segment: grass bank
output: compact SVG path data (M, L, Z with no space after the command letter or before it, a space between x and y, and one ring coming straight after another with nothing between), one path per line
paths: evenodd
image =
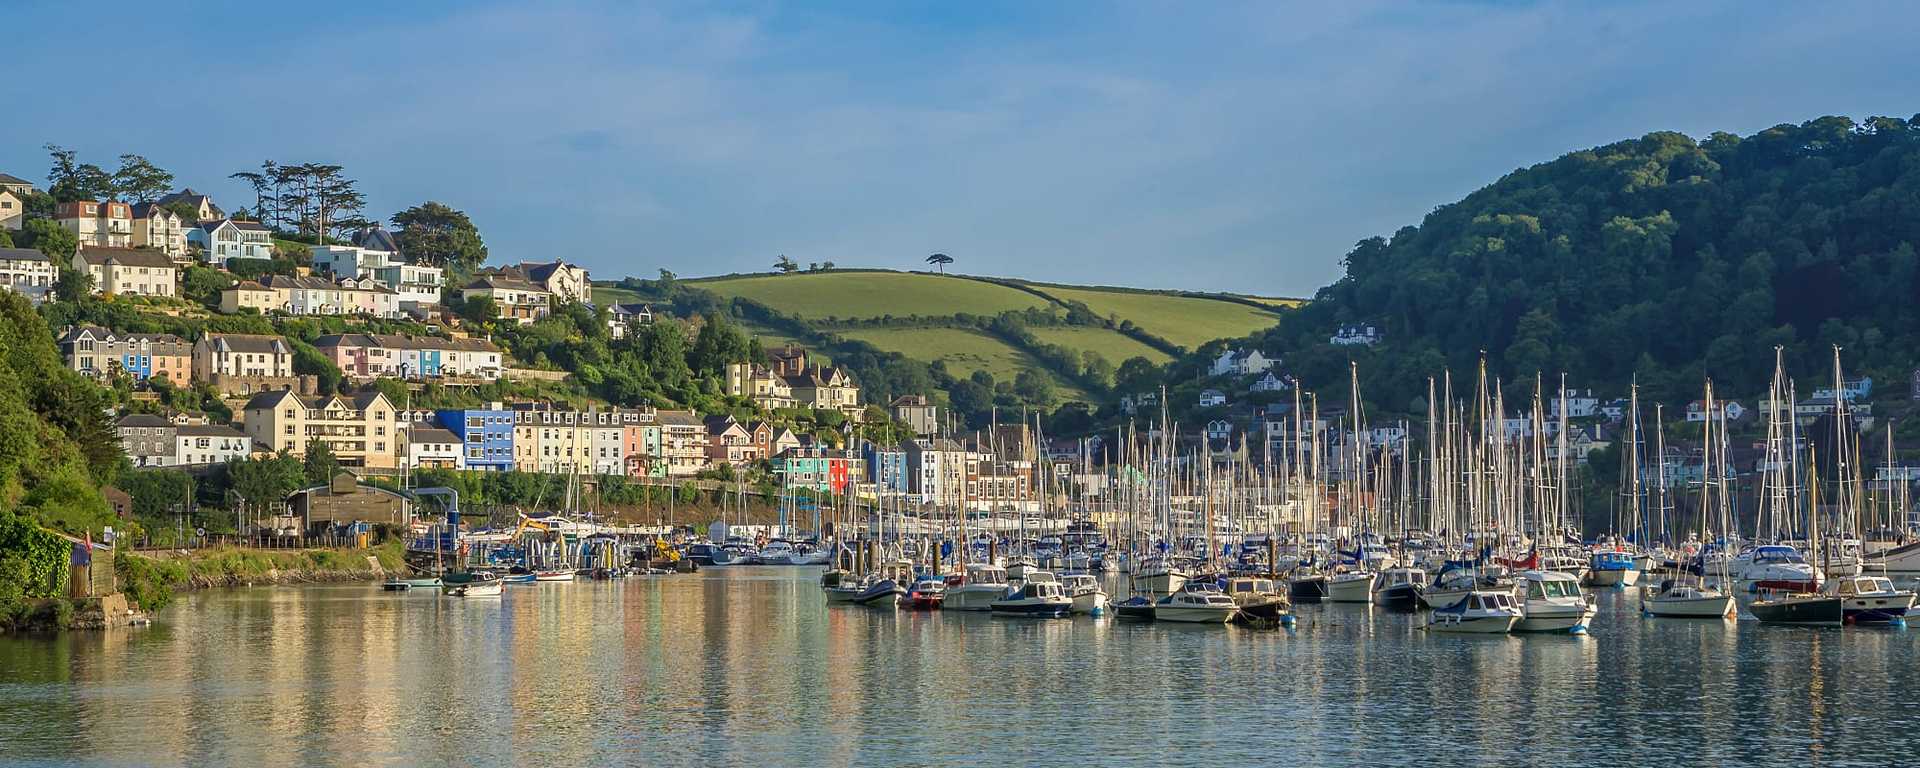
M116 561L121 590L137 608L150 614L169 604L177 591L215 587L373 580L402 568L402 544L397 539L366 549L269 550L237 547L122 554Z

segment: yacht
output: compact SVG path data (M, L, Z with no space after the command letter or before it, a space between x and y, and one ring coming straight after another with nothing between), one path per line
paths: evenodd
M1009 559L1006 564L1006 573L1009 581L1024 581L1029 574L1041 570L1038 561L1032 555L1018 555Z
M829 569L823 573L821 581L822 588L828 603L849 603L864 590L860 580L847 571L839 569Z
M945 579L935 575L926 575L915 580L902 601L906 607L916 610L937 610L942 607L946 585Z
M1511 592L1512 582L1505 567L1492 565L1474 567L1462 561L1449 561L1422 594L1422 599L1428 607L1436 609L1451 606L1474 591L1483 590Z
M448 581L442 584L441 589L444 595L458 597L496 597L502 594L503 585L498 575L482 572L475 572L465 579L457 581Z
M1748 608L1761 623L1841 627L1845 618L1845 601L1841 596L1815 593L1801 592L1764 597L1753 601Z
M1734 597L1717 588L1708 586L1698 578L1684 578L1663 580L1658 586L1643 592L1641 607L1648 616L1674 618L1709 618L1720 619L1733 615L1736 610Z
M1106 614L1108 602L1108 596L1100 586L1096 577L1089 574L1068 574L1060 577L1060 582L1068 596L1073 600L1072 613L1099 616Z
M1920 539L1865 555L1864 566L1871 570L1885 574L1908 576L1920 575Z
M799 566L827 565L831 563L833 551L831 547L825 546L817 546L813 544L803 542L798 544L792 545L792 549L787 556L787 564Z
M1415 610L1420 606L1422 593L1428 584L1428 573L1417 568L1396 567L1383 571L1375 581L1372 599L1375 604L1383 607L1404 610Z
M1240 610L1235 602L1215 584L1189 581L1181 590L1154 603L1154 617L1156 621L1188 623L1226 623Z
M1284 593L1280 592L1273 579L1260 576L1242 576L1228 579L1225 592L1239 609L1242 616L1269 621L1280 621L1290 616L1290 601Z
M1133 588L1136 593L1153 598L1159 598L1179 591L1188 580L1189 574L1179 568L1169 559L1163 556L1154 556L1141 560L1133 576Z
M1882 576L1854 576L1836 580L1833 584L1833 593L1844 600L1843 619L1848 624L1883 624L1903 622L1906 614L1915 604L1915 592L1896 589L1889 578Z
M986 611L991 609L993 602L1006 594L1010 588L1006 570L996 565L985 563L973 563L966 566L964 574L949 576L942 605L943 610L956 611Z
M1523 617L1512 629L1517 632L1543 632L1585 634L1598 609L1582 591L1579 580L1570 574L1556 571L1529 570L1519 573L1516 578L1515 596L1523 611Z
M1061 582L1053 578L1051 573L1037 570L1029 573L1018 589L1006 593L991 603L991 611L997 615L1042 618L1053 618L1070 616L1075 602L1066 592Z
M904 584L911 583L913 576L911 561L900 560L884 564L877 570L862 581L860 592L852 597L851 602L867 606L891 608L896 606L907 591Z
M1298 603L1319 603L1328 598L1329 594L1328 578L1325 574L1306 567L1301 567L1294 570L1288 581L1289 596L1292 601Z
M1435 609L1427 629L1438 632L1484 634L1507 634L1522 618L1522 609L1515 604L1511 595L1503 591L1471 591L1453 604Z
M769 541L754 554L752 562L759 565L792 565L791 556L795 550L791 543L781 539L774 539Z
M1761 545L1742 552L1730 564L1734 578L1749 592L1768 590L1811 592L1818 590L1821 580L1818 572L1794 547L1785 545Z
M1623 548L1596 549L1592 554L1588 574L1588 580L1594 587L1631 587L1637 583L1640 572L1638 563L1633 553Z
M1338 572L1326 580L1328 601L1336 603L1370 603L1372 591L1376 580L1376 573L1366 570Z

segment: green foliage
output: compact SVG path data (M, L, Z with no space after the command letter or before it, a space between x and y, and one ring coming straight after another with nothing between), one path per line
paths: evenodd
M12 239L7 230L0 229L0 247L8 248L15 247Z
M234 285L234 275L224 271L200 265L187 266L182 279L182 293L185 298L211 308L218 308L222 291Z
M187 583L189 572L188 566L178 561L149 558L131 553L121 553L115 557L116 576L120 589L130 602L143 612L152 613L165 607L173 601L175 589Z
M10 600L50 597L60 594L67 579L67 571L71 546L68 541L41 528L31 517L0 509L0 607L4 607Z
M51 144L44 146L53 160L48 176L50 193L57 202L71 202L83 200L99 200L112 195L114 190L112 176L96 165L79 163L75 151Z
M395 235L400 248L411 257L431 264L460 269L465 274L485 263L488 252L478 230L465 213L438 202L431 201L396 213L390 221L402 229Z
M246 458L231 460L225 467L226 485L247 503L258 508L283 500L289 494L302 487L306 478L305 467L301 460L288 454L283 453L272 457L258 459Z
M53 219L27 219L20 230L21 242L24 246L38 249L63 268L71 263L77 247L77 236L60 225Z
M111 177L112 188L116 196L132 202L151 202L171 191L174 177L171 173L159 168L140 155L124 154L120 156L120 164Z
M268 275L296 276L301 263L295 258L276 254L274 258L268 259L230 259L226 270L236 279L258 281Z
M316 438L308 442L302 461L303 473L308 486L326 485L340 469L340 463L329 445Z

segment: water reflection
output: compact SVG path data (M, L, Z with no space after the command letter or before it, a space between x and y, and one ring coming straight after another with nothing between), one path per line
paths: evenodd
M1092 620L1040 621L825 606L808 570L737 569L610 583L516 585L500 600L451 600L428 593L392 595L362 585L244 589L188 595L152 629L0 640L0 762L235 765L794 764L916 765L950 763L1021 765L1178 763L1199 754L1209 763L1434 764L1704 764L1887 765L1905 753L1887 738L1916 726L1914 634L1903 630L1774 628L1747 622L1643 619L1630 593L1600 592L1602 608L1589 637L1474 637L1423 633L1420 616L1349 605L1301 606L1296 628L1282 631Z

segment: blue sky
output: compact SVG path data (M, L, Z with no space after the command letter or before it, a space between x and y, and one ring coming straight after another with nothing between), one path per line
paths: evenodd
M1355 240L1394 230L1519 166L1653 130L1748 132L1827 114L1909 116L1920 111L1906 54L1920 29L1920 5L1759 3L1112 3L988 2L643 4L620 2L83 3L0 0L7 28L14 77L0 78L0 171L42 180L50 141L108 167L121 152L141 153L229 207L252 205L251 193L225 176L269 160L340 163L360 182L376 217L431 198L468 211L498 260L568 258L606 278L671 269L685 276L765 269L779 255L848 266L913 267L934 250L957 257L956 270L1048 280L1302 295L1339 276L1339 260ZM103 18L124 20L126 28L88 40Z

